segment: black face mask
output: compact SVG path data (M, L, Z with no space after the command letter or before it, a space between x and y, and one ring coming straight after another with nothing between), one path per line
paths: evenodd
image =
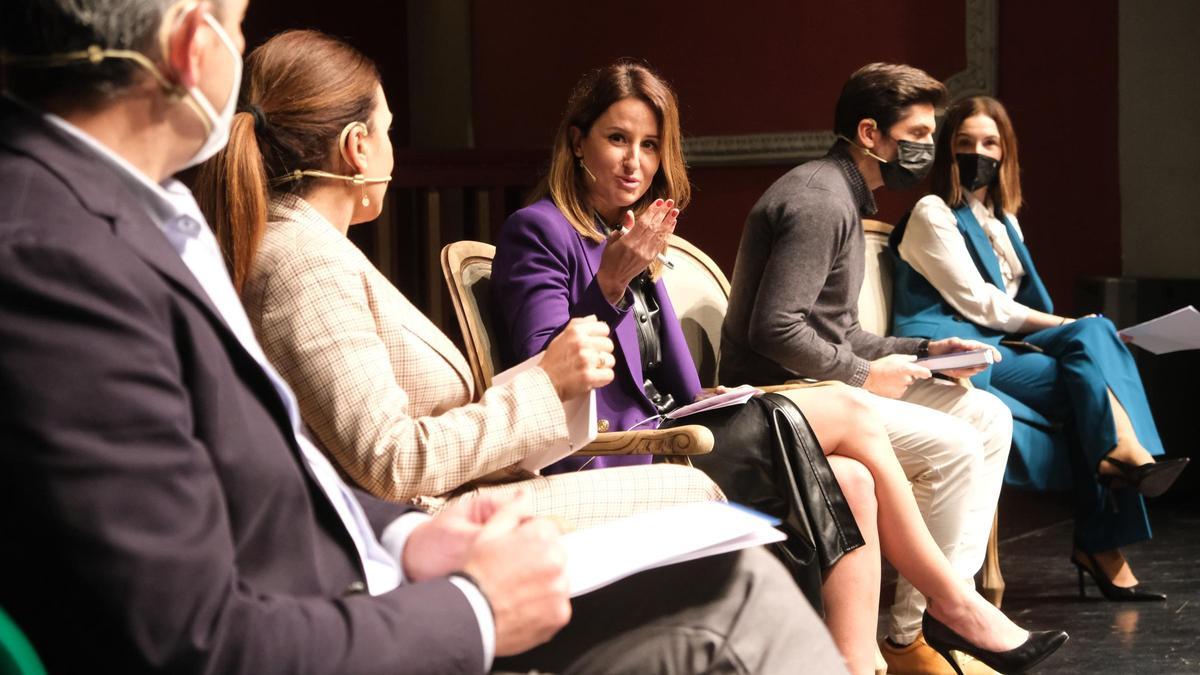
M964 189L971 192L993 184L998 174L999 161L991 157L977 153L956 153L955 158L959 172L960 183Z
M894 190L905 190L913 188L927 176L933 165L935 153L934 143L924 143L905 140L897 140L898 154L896 160L884 161L876 157L880 164L881 176L885 187Z

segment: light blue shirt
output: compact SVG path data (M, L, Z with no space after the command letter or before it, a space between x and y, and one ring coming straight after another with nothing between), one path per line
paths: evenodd
M227 270L217 241L190 190L172 177L158 185L128 162L84 131L54 114L41 113L46 121L97 154L104 161L109 164L140 200L150 218L159 228L198 282L239 342L264 370L285 405L295 437L310 471L335 509L354 543L363 568L368 591L375 596L393 590L405 581L400 561L407 538L418 525L429 518L424 514L405 514L389 525L378 540L361 506L325 456L308 437L300 416L297 400L290 388L268 360L259 344ZM465 594L478 620L484 654L485 672L489 671L494 657L495 629L490 606L478 588L464 579L451 576L450 581Z

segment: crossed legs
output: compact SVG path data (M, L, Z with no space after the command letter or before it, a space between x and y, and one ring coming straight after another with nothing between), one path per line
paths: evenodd
M1018 646L1028 635L964 583L962 575L952 567L925 525L908 481L894 453L885 428L867 395L847 386L835 386L793 390L785 393L803 410L827 455L868 544L846 555L828 572L823 591L828 609L826 623L853 673L872 671L879 585L879 551L906 577L929 599L929 611L973 643L988 649L1003 650Z

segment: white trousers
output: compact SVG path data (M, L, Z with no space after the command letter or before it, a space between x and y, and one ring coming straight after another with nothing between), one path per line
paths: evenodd
M982 390L965 388L937 378L915 382L899 401L873 395L874 407L882 418L897 457L913 487L915 499L933 538L965 583L971 584L983 562L1011 443L1012 419L1009 409L996 397ZM918 636L927 600L904 577L899 579L889 622L889 637L901 644L909 644Z

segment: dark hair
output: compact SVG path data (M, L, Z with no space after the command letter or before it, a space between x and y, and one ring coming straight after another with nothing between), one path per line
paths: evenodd
M604 241L604 235L598 232L583 199L587 184L573 154L571 131L574 127L586 136L595 122L613 104L627 98L635 98L644 102L654 111L659 125L660 147L660 165L648 190L632 208L638 214L659 198L672 198L681 210L690 200L690 188L683 156L677 98L669 85L646 65L629 59L621 59L610 65L585 74L574 88L555 136L549 173L531 198L535 201L549 195L563 214L580 234L598 241Z
M90 0L86 2L62 0L3 0L0 4L0 53L22 57L38 57L86 50L91 46L140 52L157 64L162 58L158 37L165 15L180 0ZM5 87L26 100L39 102L54 98L67 98L85 105L114 95L148 74L129 59L105 59L96 64L83 60L51 67L10 64L5 66ZM219 12L223 4L222 0L210 0Z
M872 63L862 67L852 74L843 87L835 107L834 132L850 139L856 139L859 122L864 119L874 119L879 129L886 133L901 117L910 105L925 103L937 106L945 102L946 90L943 84L922 70L904 64Z
M954 142L960 128L968 118L978 115L990 117L996 124L1000 136L1001 156L997 179L988 191L988 197L992 205L1003 212L1016 214L1021 207L1022 201L1017 141L1010 118L1003 105L996 99L985 96L976 96L957 101L947 109L942 131L938 138L934 165L932 171L933 191L952 208L957 208L965 202L966 194L960 182L958 166L954 156Z
M372 132L371 114L378 104L379 73L375 63L345 42L314 30L297 30L278 34L249 55L240 100L241 112L235 115L228 146L199 168L195 188L197 198L220 243L235 284L240 291L251 268L266 222L268 201L272 191L306 195L315 179L306 177L271 186L271 180L297 170L317 169L336 172L339 167L330 165L333 150L341 133L350 123L361 122Z

